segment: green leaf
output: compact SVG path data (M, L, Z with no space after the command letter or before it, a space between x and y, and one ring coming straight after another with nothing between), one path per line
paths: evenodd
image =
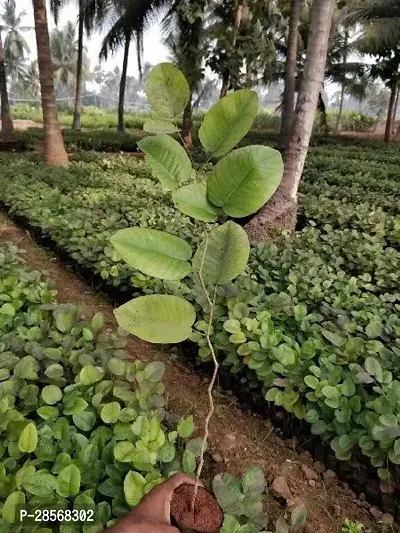
M23 488L29 493L39 497L51 497L56 487L56 478L50 474L38 472L24 480L22 483Z
M18 489L20 489L25 479L27 479L35 474L36 470L35 466L31 464L28 464L17 471L15 475L15 482Z
M192 255L191 247L183 240L168 233L156 230L136 227L137 228L124 229L119 231L111 238L111 242L118 253L129 266L149 275L160 279L171 280L179 280L188 275L191 270L191 266L188 262Z
M55 312L55 319L56 325L59 330L60 331L64 333L70 331L72 328L74 324L75 318L75 313L71 311L63 311L59 312Z
M79 382L83 385L91 385L101 380L104 375L104 371L100 368L92 365L85 365L80 372L79 377Z
M29 453L34 452L37 446L38 442L38 433L35 425L32 421L23 429L19 438L18 445L19 450L23 453Z
M207 188L205 184L200 183L183 186L172 193L172 198L175 205L182 213L197 220L200 220L206 222L213 222L217 221L220 210L209 201L207 195Z
M346 342L346 338L343 337L338 334L335 333L328 330L322 330L322 332L323 336L327 339L335 346L339 347L343 346Z
M14 492L9 495L3 505L1 512L2 512L2 516L8 523L13 524L19 520L20 516L20 510L24 509L25 503L25 497L24 493L17 491L19 492Z
M153 343L169 344L181 342L189 338L194 323L196 319L196 313L194 308L190 303L179 297L167 295L150 295L137 298L118 308L114 312L120 327L132 334L146 341Z
M257 466L252 466L246 473L242 481L243 491L245 495L250 497L259 496L264 492L266 485L265 477L261 468Z
M190 99L190 90L189 85L184 75L177 67L170 63L161 63L154 67L149 74L146 86L146 93L148 101L154 113L165 118L175 118L180 116L183 112Z
M194 454L189 450L185 450L182 457L182 464L184 472L189 475L193 475L195 473L196 467L196 458Z
M202 145L207 152L218 158L223 156L236 146L239 142L249 131L257 115L259 102L257 93L251 90L244 89L235 92L218 101L208 112L205 116L199 132L199 137Z
M132 443L127 441L123 441L116 444L114 448L114 456L117 461L124 462L131 462L134 460L136 451L135 447Z
M225 512L229 513L233 505L233 509L237 509L237 507L244 498L242 491L242 485L239 479L229 474L219 474L213 478L213 491L220 505ZM238 510L241 510L240 505ZM240 512L236 514L241 514Z
M227 283L231 281L242 273L246 266L249 258L250 246L247 235L243 228L231 221L230 221L211 231L199 247L193 259L193 268L196 274L201 274L202 278L206 284L215 285L219 285Z
M293 509L291 516L291 524L292 528L297 529L298 529L304 526L306 522L307 518L307 511L304 505L300 505Z
M126 362L118 358L111 358L108 362L108 367L111 373L112 373L117 376L122 376L125 374L126 366Z
M240 523L232 516L225 514L224 519L223 525L220 533L240 533Z
M161 381L164 375L165 371L165 366L161 361L155 361L147 364L143 371L143 375L146 381L148 381L151 383L157 383Z
M144 123L143 130L149 133L158 134L171 134L179 131L178 127L174 123L164 119L156 118L150 118Z
M49 386L45 386L42 390L41 396L44 402L49 405L53 405L59 402L62 398L62 392L60 388L54 385L47 385Z
M183 417L179 422L177 428L178 434L181 438L186 439L192 436L195 430L195 427L194 423L193 416L190 416L186 418Z
M57 478L57 492L59 496L67 498L70 497L74 497L78 495L80 489L81 479L81 474L79 469L76 465L72 464L61 470Z
M284 517L282 515L277 521L275 527L275 533L289 533L289 527Z
M319 386L319 380L315 376L309 375L304 378L304 380L305 384L312 389L316 390Z
M92 430L96 423L96 416L93 412L85 411L84 412L78 413L73 415L73 421L76 427L82 431L87 432Z
M117 422L119 418L121 407L119 403L117 402L111 402L107 404L105 404L102 408L101 413L100 415L103 422L107 424L113 424Z
M366 333L368 337L374 339L379 337L382 335L383 327L382 323L379 319L375 319L370 321L366 328Z
M63 376L64 372L64 371L63 367L59 364L53 364L49 366L48 366L45 371L45 375L51 379L55 379L55 380L59 379Z
M5 315L10 317L14 317L16 312L12 304L8 303L4 303L0 308L0 314Z
M140 502L144 494L143 490L146 484L146 481L141 474L137 472L131 471L126 475L124 482L124 493L126 501L129 506L134 507Z
M164 191L173 191L189 181L192 175L192 165L188 155L183 147L174 139L166 135L154 136L146 137L138 142L138 146L146 155L146 161L150 167L155 178L159 180Z
M265 146L249 146L234 151L216 164L207 182L207 194L210 201L215 205L222 208L227 215L238 218L245 217L256 212L267 203L277 189L282 179L283 173L283 165L282 158L279 152Z
M383 380L383 373L381 365L377 359L373 357L367 357L364 364L366 370L370 375L374 376L380 384Z

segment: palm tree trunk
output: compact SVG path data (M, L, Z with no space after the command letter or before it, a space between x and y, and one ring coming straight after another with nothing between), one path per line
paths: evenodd
M285 167L282 182L271 201L247 224L246 228L251 239L262 241L267 241L278 230L295 228L297 209L297 201L298 187L302 174L312 132L318 101L324 78L331 25L336 2L335 0L314 0L311 13L311 24L305 65L299 94L296 107L292 136L285 154Z
M399 103L400 89L400 85L398 84L397 83L396 93L396 97L393 114L392 121L392 134L393 136L396 132L396 122L398 107Z
M1 104L1 120L2 130L1 134L3 139L9 141L13 139L14 135L14 129L10 111L9 98L8 100L7 82L5 66L5 62L3 45L1 33L0 34L0 82Z
M125 131L124 120L124 106L126 86L129 55L131 39L131 35L127 33L125 40L124 57L123 62L123 66L121 75L119 96L118 113L118 131L122 133Z
M339 112L338 113L336 125L336 132L339 132L341 128L341 122L343 113L345 94L345 85L343 81L342 82L340 100ZM347 29L345 29L344 52L343 60L343 64L346 65L347 63L347 50L349 37L349 33Z
M284 150L288 145L292 131L295 103L296 78L297 68L298 34L298 29L300 21L302 0L292 0L291 5L289 27L285 77L285 85L283 97L282 117L281 126L280 137L278 145L280 150Z
M220 99L224 98L227 94L228 93L230 76L228 71L226 71L223 75L222 84L220 94Z
M45 0L33 0L35 27L40 78L43 115L44 149L44 159L46 163L53 165L68 165L68 157L65 149L60 126L58 120L57 107L54 88L52 60L51 56L49 38L46 7Z
M396 100L397 82L393 82L391 85L391 92L388 111L386 125L385 133L385 137L384 138L385 142L389 142L391 141L392 133L392 126L394 109L395 109Z
M76 83L76 88L74 108L74 113L72 127L73 130L80 130L81 128L82 97L82 80L83 58L83 47L84 29L84 25L83 0L79 0L79 12L78 35L78 55L77 60Z
M184 144L186 148L192 148L193 144L192 133L193 120L192 119L193 110L192 99L192 95L184 111L183 116L181 134L182 139Z
M187 59L190 69L187 76L189 83L191 92L189 101L183 113L183 120L181 134L184 144L186 148L192 148L193 144L192 134L193 122L193 94L198 87L199 81L196 73L200 71L202 59L201 47L201 43L203 28L203 17L198 16L190 26L190 41L189 56Z
M240 28L243 18L246 5L246 0L237 0L235 15L234 30L232 44L232 49L235 49ZM230 72L226 71L223 76L223 81L220 94L220 99L226 96L229 89L230 79Z

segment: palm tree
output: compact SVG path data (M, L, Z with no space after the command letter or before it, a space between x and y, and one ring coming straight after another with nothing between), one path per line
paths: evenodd
M298 188L307 154L320 93L324 78L329 42L329 38L336 2L335 0L314 0L312 6L310 34L309 34L306 59L299 94L297 101L292 135L285 154L285 164L284 175L280 186L271 201L247 224L246 228L251 238L261 241L267 240L274 231L281 229L294 229L296 221Z
M184 111L182 125L181 136L186 147L189 148L193 145L192 137L193 117L193 99L194 95L199 89L203 77L202 64L205 54L205 50L203 43L204 26L203 21L206 4L205 0L196 2L196 11L194 15L190 9L190 4L185 0L176 0L164 20L164 25L169 31L165 44L169 47L172 54L172 60L181 70L184 74L189 84L191 95L190 99Z
M371 70L372 79L380 78L391 91L385 131L385 141L390 142L392 135L393 116L395 116L397 95L400 78L400 6L397 0L359 0L349 8L348 18L350 22L364 21L363 33L358 43L361 52L373 55L377 58L377 63Z
M77 46L75 26L72 22L68 22L64 28L60 29L54 29L50 35L50 46L52 57L55 79L64 86L70 89L74 87L76 76Z
M36 39L42 101L43 117L44 143L44 159L46 163L53 165L68 165L68 158L64 144L60 126L58 120L57 107L54 88L53 75L53 68L51 54L47 20L47 14L45 0L33 0Z
M11 116L9 102L8 97L7 84L7 80L5 66L5 59L1 31L0 27L0 82L1 104L1 114L2 132L2 136L4 140L9 140L13 138L14 132L13 124Z
M13 84L23 79L26 73L25 56L29 54L30 50L26 40L22 33L26 31L31 31L31 27L21 25L22 19L26 14L25 10L17 13L15 0L7 0L3 5L3 10L0 15L1 25L6 34L4 42L4 53L5 57L7 73L11 78Z
M150 23L154 15L167 6L171 6L172 0L106 0L97 16L97 20L99 25L108 27L108 32L103 41L100 52L100 59L107 59L110 52L115 53L120 47L124 47L123 65L121 75L118 109L118 131L124 132L124 105L126 86L129 55L132 40L136 40L136 45L137 59L140 73L142 69L143 37L146 28Z
M107 0L77 0L78 6L78 30L77 51L75 75L75 88L74 111L72 129L77 130L81 130L82 97L84 77L85 61L84 36L85 29L88 37L93 30L97 19L100 17ZM56 24L58 24L60 11L65 5L69 3L69 0L50 0L50 7L55 19Z

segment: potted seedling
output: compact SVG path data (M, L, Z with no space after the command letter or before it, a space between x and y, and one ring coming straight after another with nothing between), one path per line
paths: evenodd
M194 254L188 243L176 236L158 230L136 227L118 231L110 240L119 255L132 268L162 280L179 281L188 276L193 276L204 297L208 320L202 327L214 369L208 390L209 410L205 421L195 486L182 486L176 491L172 504L172 516L179 526L205 533L213 533L221 528L223 516L220 508L211 495L200 486L200 482L209 432L210 421L214 412L213 391L219 367L218 360L211 341L215 309L219 290L240 275L248 263L250 248L248 237L243 228L229 219L246 217L255 213L270 199L281 182L283 171L282 157L277 151L265 146L250 146L234 149L251 128L258 111L258 95L252 90L240 90L220 100L205 116L199 131L199 139L210 160L217 162L206 180L202 181L195 173L190 157L181 144L170 135L178 132L177 122L190 99L189 86L182 72L170 63L162 63L154 68L149 75L146 91L153 115L145 124L145 130L158 135L145 137L138 143L154 176L165 190L171 192L174 204L185 215L207 223L215 223L220 216L226 221L205 233L203 241ZM191 303L180 297L164 294L154 294L136 298L115 310L117 321L122 328L148 342L166 344L179 343L190 338L197 312Z

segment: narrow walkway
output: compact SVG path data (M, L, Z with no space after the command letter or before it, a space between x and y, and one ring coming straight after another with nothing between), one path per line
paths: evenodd
M205 475L210 476L226 471L235 474L242 474L251 464L257 464L264 470L269 486L275 488L271 492L276 499L271 501L268 512L273 517L281 512L276 501L286 502L289 508L303 503L308 511L307 526L303 529L307 533L339 533L345 518L361 521L373 532L379 532L379 526L371 521L371 516L366 503L357 500L353 492L338 480L332 471L326 471L322 464L313 462L309 453L298 454L294 449L295 442L280 439L269 422L245 412L238 408L234 397L223 396L216 398L216 413L212 421L209 451L211 456ZM55 257L37 245L27 233L0 214L0 239L14 244L27 252L23 256L28 268L42 272L45 277L54 281L58 292L58 302L63 303L83 302L88 317L100 311L104 315L106 326L113 330L116 326L112 308L99 293L86 285ZM146 361L161 360L166 366L164 381L170 410L180 415L195 415L196 426L200 428L207 412L207 390L208 382L178 362L166 351L160 350L131 336L126 347L131 358L139 358ZM379 519L379 510L372 509L372 513L376 512Z

